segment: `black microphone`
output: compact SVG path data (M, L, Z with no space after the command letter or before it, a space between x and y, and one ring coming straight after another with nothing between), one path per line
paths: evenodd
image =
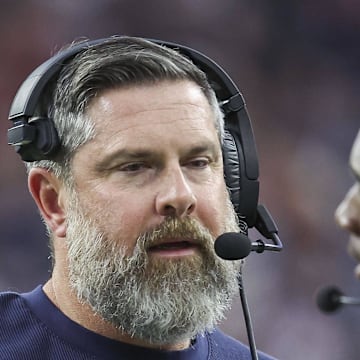
M239 260L244 258L248 256L252 250L258 253L261 253L266 250L275 251L279 251L283 248L277 245L268 244L261 240L258 240L252 243L248 236L242 233L229 232L221 235L215 240L214 246L216 254L223 259L228 260Z
M216 254L223 259L228 260L237 260L242 259L248 256L252 249L250 239L246 235L241 233L229 232L230 233L225 233L219 236L215 241L214 246Z
M273 251L281 251L283 247L282 243L278 235L278 229L272 217L264 205L259 204L257 207L257 215L255 224L255 228L266 238L272 240L273 244L266 243L262 240L258 240L254 242L251 241L246 234L233 232L225 233L219 236L215 241L214 245L216 254L223 259L228 260L238 260L247 257L251 251L255 251L260 254L266 250Z
M320 310L326 313L334 312L344 305L360 305L360 298L356 298L345 296L341 290L334 286L328 286L319 290L316 297L316 302Z

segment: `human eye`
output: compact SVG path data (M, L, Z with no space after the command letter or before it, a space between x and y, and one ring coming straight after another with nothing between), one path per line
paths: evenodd
M210 163L211 162L209 158L205 157L202 157L198 158L190 159L187 164L190 167L196 169L204 169L208 167Z
M149 167L146 163L142 162L132 162L124 164L123 164L117 167L117 170L121 172L132 174L138 173L144 170L149 168Z

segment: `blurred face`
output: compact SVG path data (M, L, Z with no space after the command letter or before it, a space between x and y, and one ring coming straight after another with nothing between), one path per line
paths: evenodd
M221 260L215 255L213 247L214 239L225 231L238 231L237 223L224 182L221 149L209 104L199 88L191 82L181 81L106 91L94 100L87 114L95 121L96 137L78 150L73 163L75 190L68 207L67 234L69 271L71 284L80 299L89 303L97 313L116 327L133 336L157 343L169 343L183 340L214 326L229 306L231 297L237 290L238 263Z
M355 183L349 190L345 197L338 207L335 214L336 220L339 225L350 233L350 236L348 248L350 255L360 262L360 131L359 131L352 148L350 156L350 167L355 177ZM355 273L358 278L360 278L360 264L355 268Z

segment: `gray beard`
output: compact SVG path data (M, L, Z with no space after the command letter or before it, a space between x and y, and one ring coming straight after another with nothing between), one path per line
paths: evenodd
M119 245L119 239L113 239L102 232L80 212L80 206L76 205L69 212L67 234L69 274L71 286L81 302L90 304L94 312L121 331L133 337L159 346L188 340L206 331L211 331L224 316L225 311L229 309L232 298L238 289L237 278L241 262L228 262L217 257L213 248L214 239L209 232L194 219L188 218L184 220L168 219L158 227L138 237L132 256L126 256L126 247ZM159 242L163 237L182 236L195 240L200 250L198 255L181 258L165 259L149 257L146 249ZM224 231L239 231L232 211L230 216L224 218L230 219L224 226Z

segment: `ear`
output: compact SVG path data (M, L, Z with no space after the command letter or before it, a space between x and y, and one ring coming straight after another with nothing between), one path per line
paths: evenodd
M65 192L62 184L56 176L52 172L42 168L34 168L30 170L28 178L28 188L40 211L45 221L55 236L60 237L66 237L66 213L64 205L65 203Z

